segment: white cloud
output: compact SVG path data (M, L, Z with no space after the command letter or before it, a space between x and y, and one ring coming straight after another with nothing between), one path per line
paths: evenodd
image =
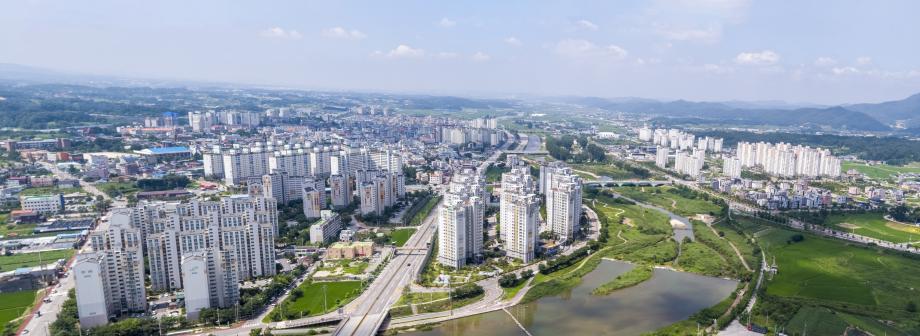
M617 60L622 60L629 54L626 50L616 45L598 46L591 42L586 40L574 39L567 39L561 41L556 44L555 49L556 53L564 56L573 57L600 57Z
M421 57L425 55L425 51L421 49L416 49L404 44L400 44L400 45L388 52L386 56L393 58L416 58Z
M853 67L848 66L846 67L835 67L832 69L832 73L836 75L846 75L855 74L859 73L859 70Z
M705 64L700 68L705 72L716 74L723 74L735 72L733 68L729 66L724 66L716 64Z
M868 65L872 63L872 59L870 57L866 56L861 56L863 57L858 57L856 60L857 64L862 65Z
M837 62L834 58L826 57L819 57L814 61L814 65L821 67L823 67L832 66L837 64Z
M748 65L772 65L778 62L780 58L779 54L771 50L765 50L758 52L743 52L738 54L735 58L735 62L739 64Z
M517 38L513 36L512 36L505 39L504 38L504 42L510 45L515 46L520 46L524 44Z
M328 38L343 39L347 39L358 40L363 39L367 36L360 31L355 29L349 30L342 27L335 27L331 28L325 29L321 32L323 36Z
M439 27L440 26L446 28L452 27L456 25L456 21L450 20L449 18L445 17L438 22Z
M473 54L471 58L475 61L479 61L479 62L491 60L491 56L480 51L479 51L474 54Z
M286 30L280 27L272 27L261 32L262 36L267 38L286 39L294 39L294 40L302 38L302 34L295 30Z
M598 25L590 21L583 19L576 22L577 27L581 29L587 30L596 31L600 28L599 27Z
M722 29L720 25L713 25L706 28L685 28L685 29L669 27L657 27L658 34L670 40L693 42L712 43L717 42L721 39L722 33Z

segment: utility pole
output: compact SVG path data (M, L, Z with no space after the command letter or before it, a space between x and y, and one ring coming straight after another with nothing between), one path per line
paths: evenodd
M323 289L324 303L324 313L328 310L327 305L327 297L326 293L327 285L325 284L323 284L322 289Z

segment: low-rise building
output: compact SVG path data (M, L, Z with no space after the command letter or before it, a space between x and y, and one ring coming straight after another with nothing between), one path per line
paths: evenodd
M373 255L373 249L374 245L373 242L358 242L348 243L339 242L335 243L327 249L324 259L328 260L347 259L353 259L359 257L369 257Z

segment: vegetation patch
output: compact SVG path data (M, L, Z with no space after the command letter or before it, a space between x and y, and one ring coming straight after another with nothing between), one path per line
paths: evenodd
M640 265L633 268L627 272L618 276L614 279L596 288L592 292L593 295L607 295L617 290L634 286L639 284L649 279L653 276L654 271L653 267L645 265Z

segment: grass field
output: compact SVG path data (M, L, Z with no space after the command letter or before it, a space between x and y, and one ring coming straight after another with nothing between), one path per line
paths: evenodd
M118 196L131 194L140 191L133 182L104 182L95 184L96 188L105 193L111 197L116 197Z
M36 188L28 188L23 190L19 195L22 196L48 195L59 194L68 194L78 192L86 192L81 188L68 188L46 187L38 187Z
M416 233L416 229L412 228L402 229L393 230L390 234L391 239L394 243L395 246L400 247L404 245L408 240L415 231Z
M633 268L625 273L618 276L612 280L592 290L592 295L606 295L617 290L637 285L651 278L653 274L653 267L640 265Z
M718 213L721 209L716 205L711 202L704 199L692 199L684 197L676 193L668 191L674 188L666 185L659 187L619 187L612 190L634 200L654 205L673 212L679 215L689 217L698 214L707 214L711 212Z
M290 301L290 297L275 309L283 309L285 314L291 314L295 315L299 318L301 311L304 317L323 314L334 310L346 304L355 298L360 295L362 285L361 281L339 281L337 282L306 282L297 288L303 291L303 295L295 300ZM324 311L324 286L326 287L325 294L325 305L326 309Z
M895 166L883 164L877 165L868 165L864 163L851 161L847 161L842 164L842 171L846 172L851 169L854 169L872 179L887 179L901 173L913 173L920 174L920 165L914 164L906 166Z
M640 177L628 171L609 164L572 164L571 167L575 170L588 172L596 175L609 177L616 180L636 179ZM595 177L588 174L579 173L582 177L590 179L595 179Z
M905 243L909 241L920 241L920 227L893 222L886 220L881 213L864 213L862 214L856 214L834 215L828 217L827 225L832 226L841 231L850 232L882 240L898 243Z
M876 306L902 310L911 298L917 299L918 295L914 289L920 288L920 261L897 255L879 253L875 250L848 245L842 242L805 234L805 241L794 243L787 243L795 232L781 229L774 229L760 237L761 244L766 251L769 261L775 256L779 271L766 288L769 294L785 297L794 297L871 307Z
M52 263L60 259L68 259L74 254L74 250L56 250L52 251L42 252L39 254L39 252L15 254L7 256L0 256L0 271L9 271L24 267L29 267Z
M34 302L37 292L29 290L22 291L0 293L0 334L4 334L8 331L5 330L7 323L23 315Z

